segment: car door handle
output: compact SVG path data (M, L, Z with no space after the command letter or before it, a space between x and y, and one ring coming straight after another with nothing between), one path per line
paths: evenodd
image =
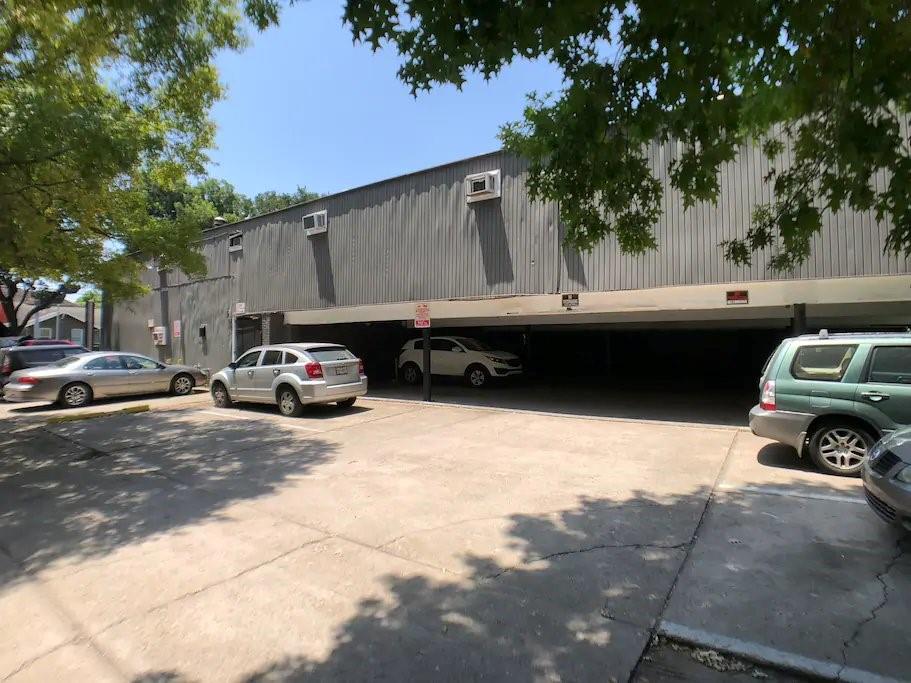
M272 371L274 376L278 376L280 374L280 370L276 368Z
M127 374L133 375L137 374L137 371L135 370L131 370L127 372L129 373Z
M875 391L864 391L866 392L861 392L861 396L870 400L870 401L877 402L890 399L890 395L886 393Z
M248 370L247 372L248 376L252 377L254 375L254 371L252 370Z

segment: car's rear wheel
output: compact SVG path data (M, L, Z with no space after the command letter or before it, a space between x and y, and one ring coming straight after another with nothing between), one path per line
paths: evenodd
M422 373L419 367L414 362L407 362L402 368L402 378L405 383L411 385L415 385L421 382L422 378Z
M92 402L92 392L91 387L84 383L76 382L64 386L61 390L58 401L61 406L68 408L75 408L82 407Z
M817 429L810 438L809 451L811 458L818 467L825 472L841 476L857 476L875 440L866 430L852 424L838 423L826 423Z
M219 382L215 382L212 386L211 390L214 406L221 408L226 408L231 406L232 402L228 391L223 383Z
M356 401L356 397L352 397L342 400L336 402L338 407L342 408L346 408L350 407L354 405Z
M277 399L280 412L284 415L290 417L298 417L303 414L304 407L296 391L288 385L282 385L277 392Z
M482 388L488 384L490 376L487 370L481 365L476 364L470 366L466 369L465 376L466 381L471 388Z
M187 374L183 373L175 376L172 381L171 386L171 393L178 396L184 396L191 393L195 385L193 378Z

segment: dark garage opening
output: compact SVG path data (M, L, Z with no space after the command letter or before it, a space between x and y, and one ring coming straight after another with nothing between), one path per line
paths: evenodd
M628 329L570 326L493 327L434 327L433 335L477 337L497 349L514 352L522 358L527 373L523 377L498 380L481 390L471 389L458 377L434 377L434 401L583 415L740 425L746 424L748 410L757 400L759 376L764 362L788 331L784 329ZM365 362L373 396L420 400L421 388L396 382L396 358L403 343L421 334L397 321L310 326L288 326L288 341L324 341L345 344Z

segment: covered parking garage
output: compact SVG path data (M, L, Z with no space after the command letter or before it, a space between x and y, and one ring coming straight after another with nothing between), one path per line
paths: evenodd
M719 203L688 208L666 181L666 211L654 227L658 250L641 256L623 255L611 237L586 254L566 248L557 205L533 200L526 189L527 167L523 159L497 152L394 178L206 231L200 247L209 268L205 277L193 279L149 265L148 295L114 308L114 346L217 370L251 346L284 341L330 341L346 344L365 360L374 395L417 398L418 390L396 383L396 355L404 342L418 334L413 324L416 303L429 305L433 333L472 336L520 357L527 371L522 379L471 392L458 381L434 381L434 399L571 413L743 424L763 362L781 338L795 331L889 329L911 324L911 269L908 262L883 250L889 225L877 224L872 215L847 212L827 216L809 261L790 272L769 269L770 252L758 253L750 266L725 262L719 243L746 234L754 201L763 196L763 155L746 150L722 171ZM665 161L679 152L672 142L652 150Z

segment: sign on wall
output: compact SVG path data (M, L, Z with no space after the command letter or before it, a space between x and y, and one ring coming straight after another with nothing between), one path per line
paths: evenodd
M237 302L234 306L234 315L241 315L245 314L246 310L246 306L245 302Z
M181 320L177 319L172 322L172 339L179 339L181 336Z
M748 290L735 290L726 292L726 305L741 305L749 303L749 295Z
M415 306L414 328L431 328L430 311L429 304L424 303L420 303Z
M579 306L579 293L572 293L570 294L562 294L562 306L567 309L576 308Z
M163 326L155 326L152 332L153 344L157 346L162 346L166 345L166 340L167 328Z

